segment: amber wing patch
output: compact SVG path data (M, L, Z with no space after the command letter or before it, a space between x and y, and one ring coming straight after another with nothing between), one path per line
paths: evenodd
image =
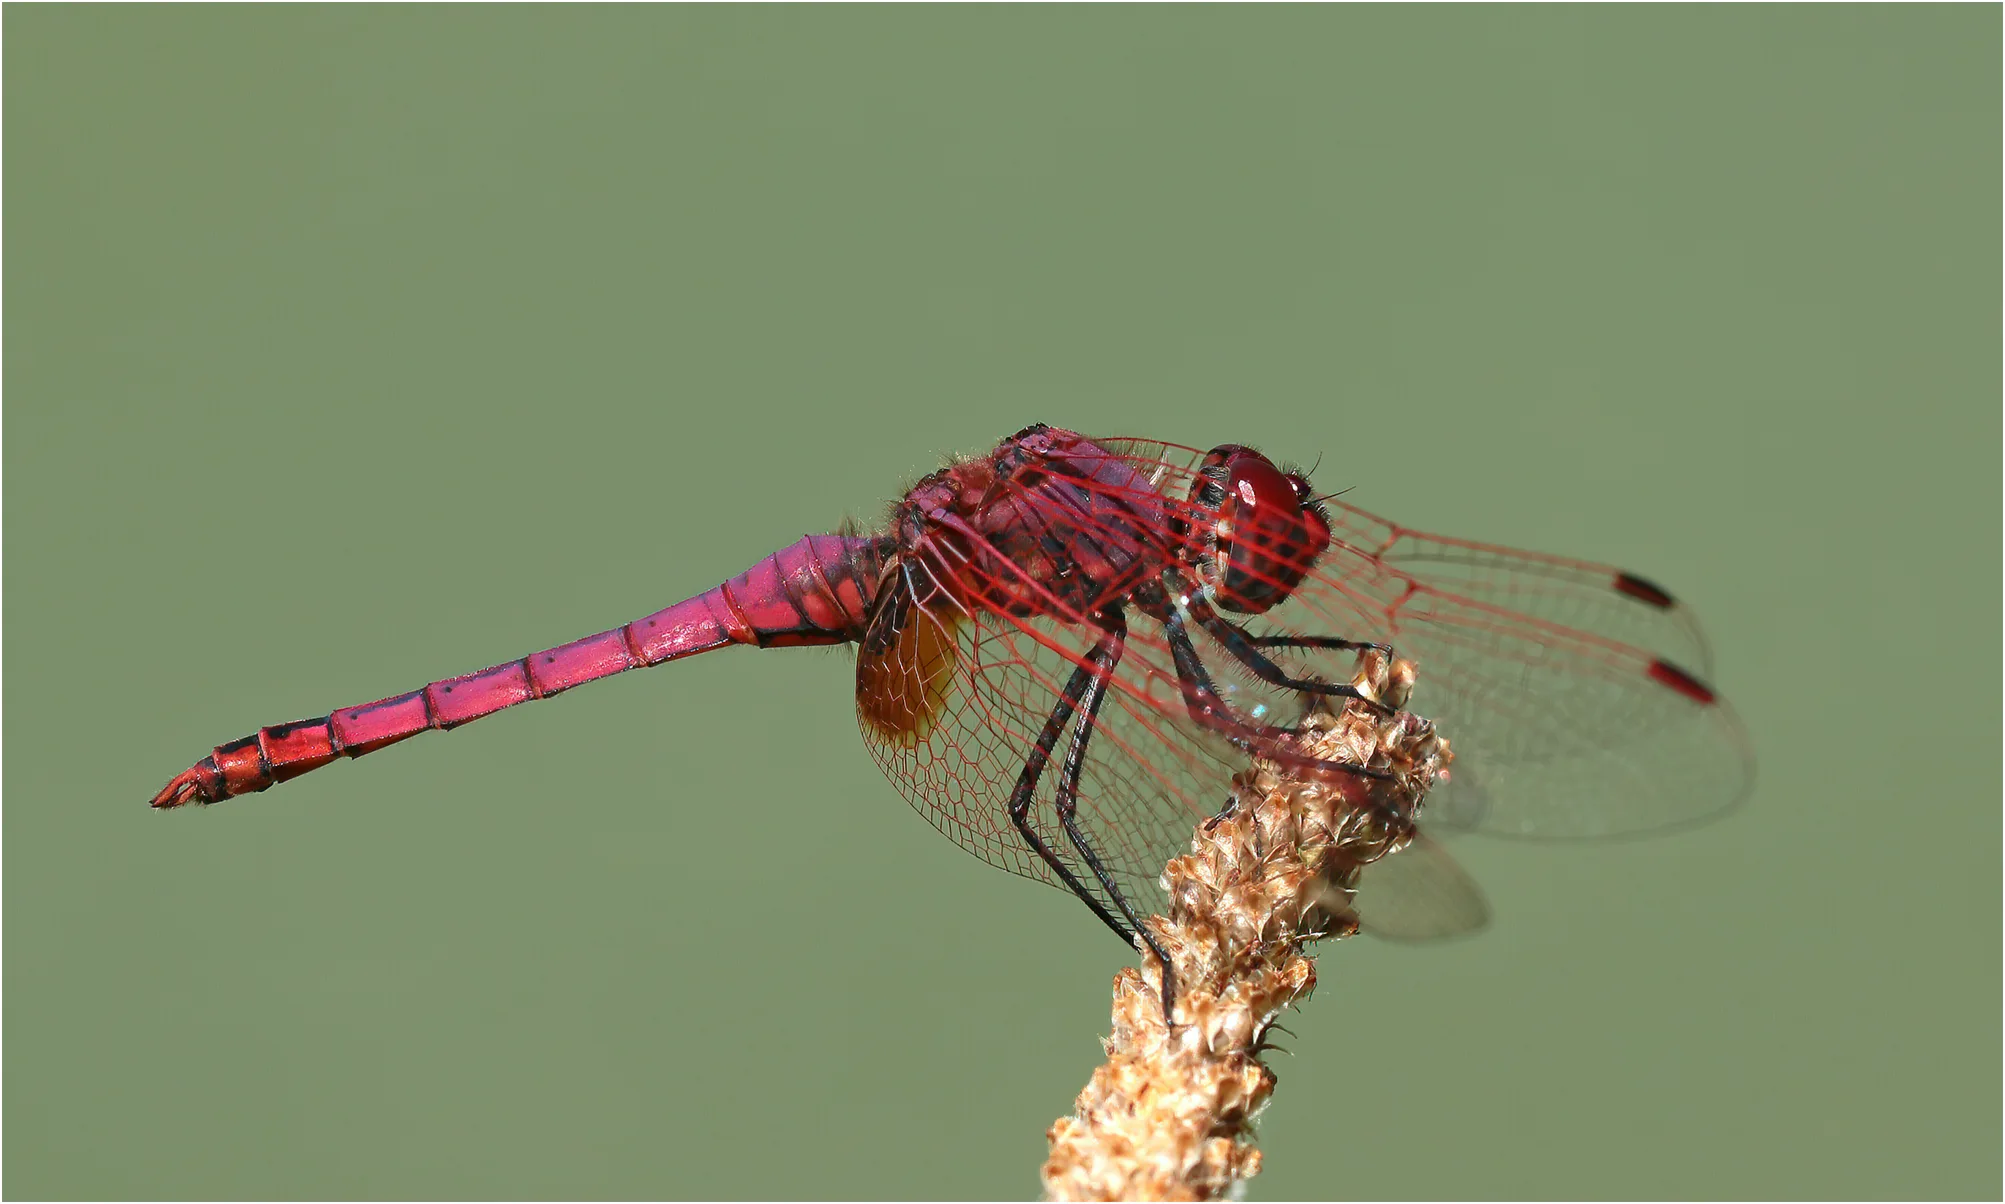
M928 738L953 686L958 651L957 612L942 614L914 604L902 584L880 606L859 653L856 670L856 700L859 717L866 730L893 747L911 749Z

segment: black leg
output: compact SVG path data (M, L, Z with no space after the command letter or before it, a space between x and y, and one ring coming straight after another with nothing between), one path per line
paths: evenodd
M1008 808L1011 821L1028 845L1059 877L1063 884L1079 898L1129 947L1133 947L1135 932L1116 919L1034 830L1028 819L1037 784L1049 760L1061 731L1077 709L1080 700L1089 688L1099 691L1093 684L1098 678L1095 668L1088 664L1081 664L1075 669L1041 731L1035 746L1014 788Z
M1340 762L1325 761L1287 752L1279 745L1299 734L1287 728L1256 723L1236 715L1218 694L1192 642L1179 612L1171 607L1163 621L1187 711L1194 721L1219 733L1245 751L1286 766L1318 772L1337 772L1348 776L1387 781L1392 775Z
M1236 627L1248 642L1258 647L1294 647L1345 650L1351 650L1368 648L1375 649L1389 657L1393 655L1392 645L1367 641L1358 641L1334 637L1277 635L1253 636Z
M1165 1025L1173 1025L1175 982L1168 955L1143 923L1079 827L1076 819L1078 786L1098 711L1125 645L1126 624L1118 608L1105 614L1106 634L1088 657L1095 671L1079 702L1081 713L1063 765L1054 798L1055 810L1072 844L1091 869L1111 901L1158 959L1161 975L1161 999Z
M1186 599L1184 605L1193 620L1257 677L1269 684L1310 694L1358 700L1389 716L1397 710L1351 686L1293 678L1271 659L1259 651L1260 647L1310 647L1343 649L1376 648L1390 656L1389 646L1329 637L1254 637L1218 614L1205 599L1184 587L1182 582L1173 578L1172 583Z

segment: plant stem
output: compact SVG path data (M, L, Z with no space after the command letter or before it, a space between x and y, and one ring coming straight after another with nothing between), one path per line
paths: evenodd
M1189 854L1171 860L1163 877L1171 899L1168 917L1149 917L1149 927L1169 957L1178 987L1175 1029L1165 1026L1160 999L1160 968L1151 956L1116 975L1107 1058L1076 1101L1074 1113L1049 1129L1050 1153L1041 1175L1051 1200L1218 1199L1261 1167L1251 1123L1273 1090L1277 1078L1260 1060L1266 1034L1281 1010L1303 999L1315 985L1315 970L1302 948L1318 938L1349 936L1359 927L1352 905L1359 870L1411 840L1409 818L1452 754L1428 721L1406 712L1385 716L1351 700L1339 710L1320 709L1303 722L1295 754L1388 772L1391 780L1300 775L1261 759L1234 778L1234 807L1225 819L1198 828ZM1368 650L1360 655L1354 686L1390 704L1404 706L1414 679L1414 666Z

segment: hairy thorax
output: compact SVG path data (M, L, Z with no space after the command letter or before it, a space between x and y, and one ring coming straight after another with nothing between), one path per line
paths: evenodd
M969 609L993 610L1022 616L1055 615L1071 618L1089 615L1125 597L1168 564L1173 551L1162 543L1166 500L1128 463L1073 432L1038 426L1005 440L991 455L954 464L921 480L897 507L893 525L901 556L923 565L930 582Z

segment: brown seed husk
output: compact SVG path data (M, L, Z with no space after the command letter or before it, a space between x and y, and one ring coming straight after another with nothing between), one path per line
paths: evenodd
M1359 870L1406 845L1410 833L1386 817L1411 814L1453 754L1428 721L1406 712L1384 717L1354 700L1338 711L1313 713L1302 726L1299 754L1391 773L1391 781L1296 773L1286 766L1259 760L1235 778L1231 816L1195 834L1190 854L1171 860L1162 878L1171 900L1168 917L1149 917L1148 926L1169 957L1177 989L1175 1029L1166 1028L1161 1010L1159 967L1149 955L1144 969L1125 968L1114 980L1113 1032L1104 1042L1107 1058L1076 1101L1074 1113L1049 1129L1050 1153L1042 1173L1045 1192L1053 1200L1213 1200L1259 1171L1261 1155L1253 1143L1252 1120L1268 1100L1277 1079L1260 1059L1265 1034L1281 1010L1304 999L1316 983L1314 967L1302 948L1317 938L1350 936L1359 927L1352 904ZM1367 649L1352 685L1391 705L1404 706L1414 679L1414 666Z

